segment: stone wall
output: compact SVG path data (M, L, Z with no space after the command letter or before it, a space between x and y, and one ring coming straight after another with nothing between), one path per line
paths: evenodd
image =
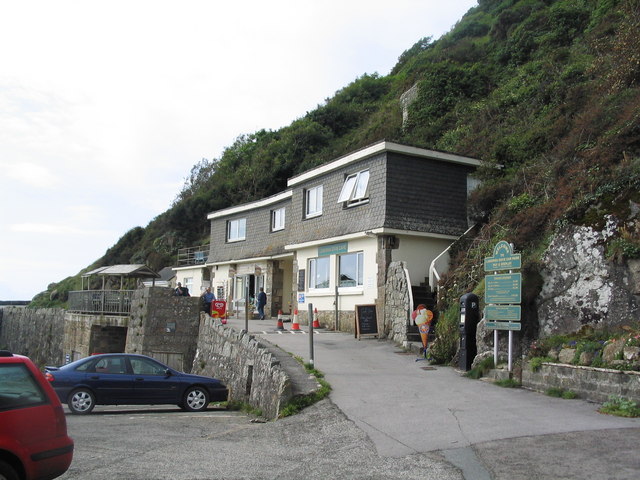
M612 394L640 403L640 372L625 372L609 369L551 363L543 363L540 369L536 372L532 372L529 364L525 364L522 371L522 386L537 391L544 392L550 388L554 387L575 392L579 398L599 403L605 403Z
M0 348L9 350L15 353L29 356L38 366L51 365L58 365L63 364L64 309L35 309L15 307L6 307L0 310Z
M243 402L261 410L264 417L276 419L280 409L293 395L291 382L276 356L263 344L253 336L216 323L214 319L204 314L200 318L198 348L193 362L192 373L215 377L225 382L230 389L230 400Z
M392 262L389 266L385 288L385 309L384 313L385 329L389 331L389 336L396 344L404 344L407 339L407 332L409 324L410 306L410 287L406 273L406 262Z
M136 290L132 299L131 312L125 352L148 355L166 363L171 367L188 372L191 367L195 355L199 329L199 323L201 306L199 296L183 297L173 296L173 289L162 287L152 287Z

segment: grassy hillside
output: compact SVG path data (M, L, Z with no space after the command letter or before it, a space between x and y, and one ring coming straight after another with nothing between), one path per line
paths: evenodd
M363 75L290 125L276 131L261 131L242 135L216 159L197 163L171 208L142 228L131 229L90 268L114 263L146 263L156 270L175 262L176 249L208 242L209 227L206 216L209 212L285 190L288 177L381 139L466 154L486 161L486 167L480 173L485 185L472 195L472 217L480 223L476 240L458 249L453 268L444 285L446 293L442 307L455 304L459 295L476 287L479 281L478 267L494 239L506 239L524 254L525 304L538 294L537 263L552 231L561 223L590 224L601 222L604 212L621 212L640 198L640 0L480 0L449 33L436 41L424 37L401 55L390 75ZM611 256L640 257L640 231L629 229L610 243ZM65 301L65 292L79 283L76 276L54 285L34 300L33 305L51 305ZM407 122L403 127L399 96L416 84L418 88L417 100L411 105ZM51 291L56 290L57 298L51 302Z

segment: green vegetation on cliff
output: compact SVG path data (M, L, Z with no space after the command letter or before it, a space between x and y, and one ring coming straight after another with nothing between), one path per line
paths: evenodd
M145 226L130 230L91 267L118 263L146 263L155 270L175 263L177 248L207 243L209 226L205 216L212 211L284 191L288 177L382 139L474 156L487 162L480 174L485 184L472 195L471 215L480 225L474 246L458 245L453 268L445 280L445 307L456 302L460 294L478 287L481 273L477 267L495 239L507 239L526 255L522 271L527 279L524 303L532 302L541 284L537 267L538 257L555 226L565 223L600 226L606 212L625 217L630 207L640 200L640 0L481 0L446 35L435 41L426 36L402 54L390 75L364 74L287 127L274 131L263 130L241 135L216 159L196 163L172 206ZM612 258L640 257L640 231L625 228L608 246ZM49 305L65 301L65 292L78 282L67 279L35 299L38 305ZM399 96L416 84L418 93L403 127ZM57 290L57 300L50 302L51 290Z

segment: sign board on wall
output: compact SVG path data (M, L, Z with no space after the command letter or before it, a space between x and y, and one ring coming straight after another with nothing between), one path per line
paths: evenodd
M317 255L319 256L325 256L341 254L348 252L348 242L341 242L333 244L320 246L319 245Z

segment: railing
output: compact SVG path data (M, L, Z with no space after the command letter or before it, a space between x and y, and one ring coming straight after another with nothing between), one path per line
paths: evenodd
M203 264L207 262L209 251L209 245L202 245L200 246L183 248L178 250L178 266Z
M85 313L95 313L115 315L129 315L131 310L131 301L134 290L85 290L81 291L69 291L68 306L69 311Z

